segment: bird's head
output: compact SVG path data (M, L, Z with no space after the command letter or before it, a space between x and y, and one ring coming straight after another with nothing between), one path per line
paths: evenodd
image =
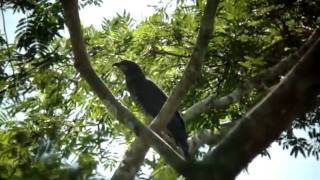
M112 65L120 69L125 75L125 76L129 77L127 76L139 76L143 75L144 77L144 75L140 67L135 62L127 60L123 60L117 63L115 63Z

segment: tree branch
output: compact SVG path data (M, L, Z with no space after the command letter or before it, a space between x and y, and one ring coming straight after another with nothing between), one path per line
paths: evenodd
M196 80L200 75L201 68L204 57L206 53L208 44L212 34L215 15L219 0L208 0L205 9L204 14L201 21L200 28L196 44L190 61L179 84L176 86L171 95L163 106L159 114L151 125L152 129L158 131L166 127L166 125L179 105L181 100L185 95L190 87L194 84ZM126 155L115 172L112 178L113 180L128 179L133 179L136 173L139 169L142 164L149 147L145 144L140 141L142 140L136 139L132 144L129 149L126 153Z
M7 50L8 56L8 61L11 67L12 73L13 74L15 74L15 69L13 65L12 61L10 61L11 57L11 53L9 47L9 41L6 28L6 22L4 13L4 9L3 6L0 6L2 19L3 29L5 38L5 42Z
M319 59L320 55L320 38L318 38L300 60L270 93L251 110L246 115L216 147L216 148L207 155L202 162L200 162L194 166L194 170L195 174L192 175L191 179L203 179L211 176L211 179L224 180L234 179L239 172L248 165L250 161L270 144L289 126L293 119L314 107L319 98L317 96L320 92L320 83L319 79L320 75L320 63Z
M189 146L190 150L190 154L194 154L202 145L211 145L209 146L216 145L227 133L236 123L236 121L230 121L230 122L222 124L219 130L215 131L214 131L207 129L203 130L200 132L191 137L188 141Z
M162 50L154 49L156 50L152 50L152 53L163 55L168 55L180 58L188 58L192 57L189 55L179 54L175 53Z
M189 120L195 117L200 114L205 112L213 108L218 109L226 108L233 103L238 101L244 96L251 92L255 88L259 87L267 81L273 80L286 72L296 64L296 63L305 53L311 46L320 36L320 30L318 27L312 34L301 48L297 51L289 56L282 59L279 63L272 67L260 73L256 76L248 80L241 86L232 91L231 93L225 96L219 97L210 96L196 103L189 108L183 112L183 117L185 120Z
M188 64L181 80L178 84L173 90L173 91L161 109L158 115L151 124L151 127L158 129L162 129L166 126L173 115L176 111L182 99L186 94L191 86L195 84L197 79L201 76L201 70L205 55L207 51L209 40L211 39L213 32L214 21L216 12L219 2L219 0L208 0L205 8L203 16L200 23L200 28L195 46L189 63Z
M176 169L179 173L184 174L184 169L185 171L187 165L183 157L182 157L176 152L163 140L155 133L146 127L138 120L134 116L130 111L117 101L109 90L104 84L102 80L97 76L90 63L83 38L81 28L78 9L78 0L62 0L62 2L66 24L69 30L72 47L73 52L75 57L74 64L75 67L81 76L85 80L107 108L119 121L125 125L130 129L140 138L146 143L150 143L153 148L162 155L172 167Z

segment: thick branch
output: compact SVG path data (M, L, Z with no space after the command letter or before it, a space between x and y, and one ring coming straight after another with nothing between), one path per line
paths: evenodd
M199 173L191 177L193 179L203 179L203 177L218 180L225 180L234 179L239 172L248 165L251 160L262 151L284 131L290 124L294 118L304 113L314 107L319 97L316 96L320 93L320 83L319 79L320 75L320 63L319 59L320 55L320 38L318 38L301 59L298 64L294 66L281 82L277 86L274 90L270 92L267 96L250 111L246 115L231 131L215 149L205 157L203 161L194 166L195 172Z
M267 81L278 78L281 75L285 74L289 69L293 67L296 63L305 53L310 47L320 36L320 29L316 29L308 39L304 45L297 51L289 56L282 59L279 63L272 67L262 72L256 76L250 79L227 95L222 97L218 97L210 96L200 101L189 108L183 113L183 119L187 120L191 119L202 113L214 108L219 109L225 108L233 103L238 101L244 96L251 92L255 88L259 87Z
M201 22L200 26L200 30L198 36L195 48L192 55L191 59L185 71L182 79L166 102L162 108L159 114L154 121L158 123L151 126L157 130L164 129L166 125L170 119L170 118L177 109L181 100L185 95L190 87L194 84L196 80L200 75L201 68L204 57L207 50L208 42L211 37L213 30L214 19L218 4L218 0L208 0ZM142 164L149 147L140 140L136 139L132 144L127 152L124 159L119 166L114 175L112 179L133 179L136 173L139 169Z
M78 9L78 4L77 0L62 0L62 3L67 26L69 30L72 48L75 58L74 66L80 74L83 79L89 84L92 89L98 96L102 101L107 108L120 122L124 124L129 128L140 138L146 143L150 143L152 147L164 157L170 165L175 168L178 172L183 174L186 164L184 158L177 153L164 141L155 133L146 127L138 120L134 116L130 111L117 101L109 90L104 84L103 82L97 75L91 66L82 35Z

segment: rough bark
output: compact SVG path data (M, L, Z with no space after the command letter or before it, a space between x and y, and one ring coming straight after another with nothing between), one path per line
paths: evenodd
M75 57L74 60L74 65L77 70L81 76L89 85L96 94L107 108L119 121L125 125L135 133L137 137L141 138L144 142L149 144L166 159L168 163L180 173L184 174L186 163L183 157L174 150L162 139L155 133L145 126L138 120L135 117L130 111L119 102L115 98L110 91L104 84L102 80L97 76L90 63L89 59L82 34L79 16L78 7L78 0L62 0L62 2L66 24L69 30L73 53Z
M218 4L219 0L208 0L205 9L200 25L200 28L196 44L194 49L189 63L180 82L176 86L159 113L159 114L151 124L151 128L156 131L159 131L164 128L174 113L177 109L183 97L184 97L191 86L194 85L197 79L201 74L201 69L205 54L206 54L209 41L212 35L213 29L214 19ZM135 140L127 151L123 160L113 175L112 179L116 180L121 179L133 179L143 162L145 156L149 148L150 147L141 141L140 139Z
M268 146L289 126L293 119L314 107L319 100L320 86L319 78L320 74L319 67L320 69L320 39L319 37L300 60L271 92L241 119L238 123L222 141L218 144L214 150L207 154L204 160L194 165L193 169L194 174L190 175L188 179L203 179L226 180L234 179L239 172L246 167L251 160Z
M317 39L320 38L320 29L315 29L308 39L300 49L289 56L282 59L279 63L268 69L262 72L249 80L241 86L237 88L229 94L225 96L219 97L209 97L204 99L200 101L183 112L183 118L188 122L192 120L196 116L207 111L207 110L211 108L220 109L229 107L233 103L238 101L244 96L255 88L263 85L264 81L277 78L282 74L292 68L293 64L297 62L299 58L301 58ZM230 122L228 123L222 124L219 130L214 132L210 130L204 130L195 135L188 141L190 148L191 155L201 146L205 144L210 145L216 145L226 134L235 124L235 122Z

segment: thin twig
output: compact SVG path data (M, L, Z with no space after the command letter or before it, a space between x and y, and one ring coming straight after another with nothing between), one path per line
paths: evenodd
M1 7L1 12L3 25L3 29L5 37L5 41L6 39L5 43L7 48L8 58L9 59L11 59L11 54L9 50L9 46L8 37L6 29L6 23L4 15L4 10L2 6ZM14 65L13 67L12 61L9 61L10 67L11 65L12 73L15 74Z

